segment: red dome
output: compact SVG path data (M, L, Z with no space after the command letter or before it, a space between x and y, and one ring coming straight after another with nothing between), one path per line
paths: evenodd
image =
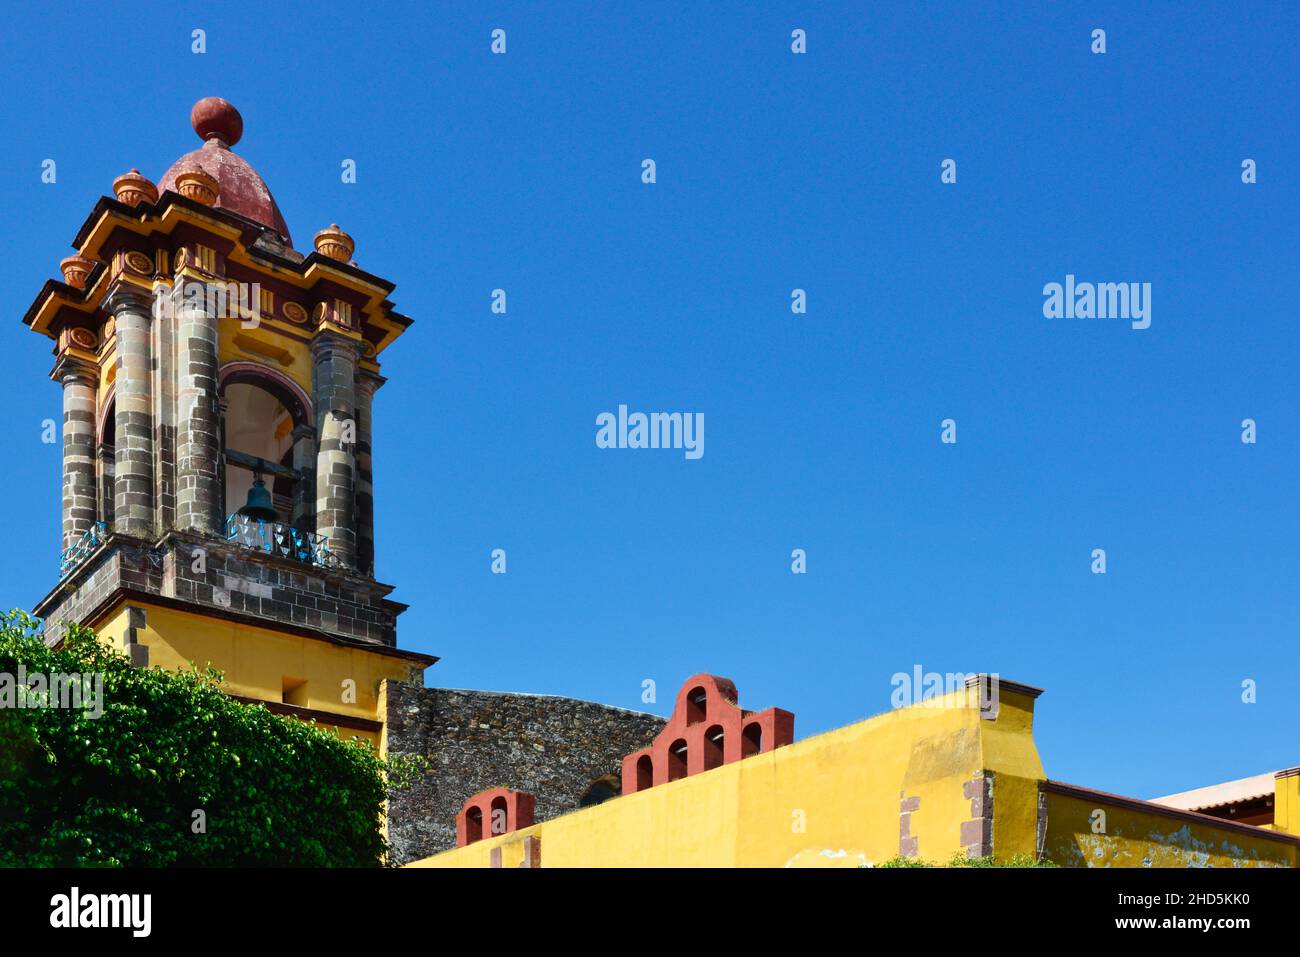
M218 181L219 191L215 206L237 214L274 230L292 246L289 230L268 187L258 173L244 160L230 150L229 144L237 142L242 132L243 122L237 110L221 98L206 98L196 103L191 114L192 126L206 141L201 148L187 153L171 165L158 183L159 193L170 189L175 190L175 181L177 174L196 165Z

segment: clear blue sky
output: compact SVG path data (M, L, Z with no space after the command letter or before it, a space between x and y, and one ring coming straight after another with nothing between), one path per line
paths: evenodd
M643 678L658 681L660 714L685 676L705 670L733 677L747 706L792 709L800 737L887 710L895 671L990 671L1044 687L1035 735L1051 777L1144 797L1300 763L1298 438L1297 11L1295 4L1011 4L977 13L960 4L563 4L289 5L28 5L4 36L0 212L9 235L0 275L10 318L0 328L11 379L0 425L10 438L2 604L31 607L57 580L59 450L39 443L40 420L60 415L48 344L18 320L113 177L135 165L154 179L196 142L187 113L199 96L224 95L242 110L247 130L237 149L271 185L300 248L332 221L356 237L359 264L396 282L395 302L416 324L383 358L388 382L376 403L378 572L411 607L398 630L402 645L442 656L428 684L564 694L638 708ZM596 448L595 415L617 407L706 413L706 455ZM1041 288L1065 278L1152 283L1152 326L1043 318ZM490 575L489 551L507 548L508 575ZM507 55L488 52L492 28L507 29ZM808 54L789 52L792 28L808 30ZM940 162L958 160L958 184L940 185ZM792 548L807 549L808 574L790 574ZM508 290L508 316L488 310L495 287ZM938 441L944 417L958 421L957 446ZM808 290L808 315L791 315L793 288ZM1241 444L1242 418L1258 420L1258 444ZM1089 53L1092 28L1107 30L1107 54ZM1258 184L1240 183L1242 159L1258 161ZM58 161L57 185L40 183L42 159ZM1108 574L1089 573L1095 547L1107 549ZM193 28L207 29L207 54L189 52ZM358 183L340 183L342 159L356 159ZM1258 704L1240 703L1245 678L1258 681ZM658 183L640 183L644 158L657 161Z

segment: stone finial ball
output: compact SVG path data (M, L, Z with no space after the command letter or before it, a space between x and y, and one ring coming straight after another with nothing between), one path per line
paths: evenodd
M219 139L229 146L235 145L242 137L243 127L242 117L237 109L225 99L218 97L206 97L196 102L191 111L191 124L196 133L205 141L214 137Z

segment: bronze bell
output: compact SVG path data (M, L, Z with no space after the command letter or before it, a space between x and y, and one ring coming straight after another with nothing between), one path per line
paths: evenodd
M274 523L278 517L272 503L271 495L265 485L260 473L254 473L254 481L249 491L246 504L238 510L238 514L255 520Z

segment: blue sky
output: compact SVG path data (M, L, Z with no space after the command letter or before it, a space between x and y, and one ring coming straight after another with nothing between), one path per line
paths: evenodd
M153 179L197 143L187 113L199 96L226 96L246 119L239 152L266 177L301 249L331 221L355 236L359 264L398 283L394 301L416 324L382 359L388 382L376 399L377 571L411 607L398 630L402 645L442 656L428 684L566 694L639 709L643 679L656 680L661 714L684 677L705 670L734 678L745 706L791 709L801 738L888 709L894 672L985 670L1044 687L1035 734L1050 777L1145 797L1300 763L1293 727L1300 700L1296 463L1300 462L1295 40L1300 13L1286 4L917 5L913 4L530 4L320 5L320 14L272 4L33 7L4 39L0 213L10 233L0 276L10 315L0 334L12 370L0 426L11 437L2 604L31 607L57 580L60 454L39 441L41 420L60 415L48 344L18 320L113 177L135 165ZM707 454L597 449L594 417L623 403L635 410L704 412ZM1065 278L1152 283L1152 325L1044 318L1042 287ZM508 575L491 575L489 552L507 549ZM940 421L957 420L958 444L940 444ZM489 312L492 289L507 290L508 315ZM488 52L494 27L507 30L507 55ZM807 55L789 52L794 27L808 31ZM790 313L793 288L807 289L808 314ZM1090 552L1107 550L1107 575L1090 574ZM790 573L794 547L807 549L808 574ZM1239 441L1244 417L1258 421L1258 444ZM958 161L957 184L939 183L944 158ZM1258 704L1241 703L1242 680L1258 681ZM40 183L44 158L58 161L58 183ZM207 30L207 53L190 53L192 29ZM1091 54L1089 33L1107 30L1107 53ZM1257 160L1258 183L1241 183L1242 159ZM657 183L641 183L642 159L656 160ZM339 181L345 158L357 162L357 183Z

